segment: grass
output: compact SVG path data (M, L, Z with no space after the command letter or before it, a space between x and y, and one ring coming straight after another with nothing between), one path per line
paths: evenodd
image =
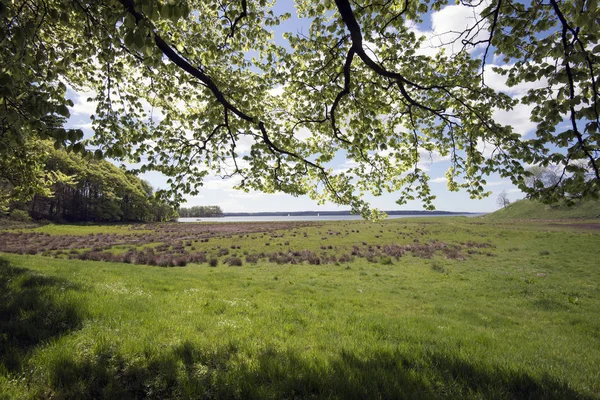
M151 233L153 231L146 229L139 229L140 225L118 224L108 224L96 225L84 223L80 224L58 224L51 223L20 230L22 232L33 232L47 234L52 236L59 235L77 236L93 234L118 234L122 235Z
M520 200L484 217L489 220L533 219L551 220L568 219L587 219L591 220L600 218L600 201L589 200L577 203L573 206L557 205L549 205L533 200Z
M600 268L597 263L598 231L536 223L497 224L462 218L418 220L392 220L382 223L336 222L257 232L212 236L209 241L192 244L218 261L215 268L204 262L176 268L3 253L0 259L0 398L324 398L600 398L599 346ZM248 262L246 257L282 248L315 253L322 260L337 259L316 265L307 260L297 264L269 262L267 257ZM363 251L387 247L396 251L416 242L446 244L432 254L408 251L398 256L355 257L339 262L357 246ZM186 227L197 234L210 225L195 224ZM230 267L226 261L234 257L243 262ZM217 256L218 250L227 248L230 254ZM77 235L79 227L71 227L70 235ZM459 246L462 258L453 256ZM171 241L171 231L163 240ZM157 226L155 230L174 229Z

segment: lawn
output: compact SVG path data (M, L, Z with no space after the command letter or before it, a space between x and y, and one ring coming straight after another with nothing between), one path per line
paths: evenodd
M81 226L0 232L0 319L0 398L16 399L29 398L337 398L600 398L600 267L598 261L600 230L547 223L500 223L464 218L399 219L376 223L354 221L305 224L163 224L114 228ZM167 268L154 265L165 259L185 261L185 266ZM89 261L92 256L108 261ZM242 265L229 261L237 257Z

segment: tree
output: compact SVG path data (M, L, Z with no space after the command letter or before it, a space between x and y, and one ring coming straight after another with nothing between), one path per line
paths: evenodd
M497 201L498 206L503 207L503 208L508 206L511 202L506 191L507 190L504 190L498 194Z
M307 33L287 33L288 49L274 42L270 30L289 15L275 16L267 0L177 0L166 2L147 0L45 0L2 0L0 32L2 151L9 164L22 157L17 152L39 137L54 139L56 146L84 153L80 132L47 123L48 118L69 117L65 83L77 90L94 90L98 107L93 119L95 135L87 145L99 157L142 163L141 171L158 170L170 177L172 200L180 201L182 193L195 193L209 172L226 177L239 175L241 190L282 191L351 206L354 211L370 214L362 193L399 192L399 204L418 196L429 209L433 200L422 158L429 152L451 159L447 174L449 190L465 189L474 198L485 196L485 176L498 171L532 196L551 201L560 195L597 196L600 189L599 160L598 51L600 14L596 2L492 0L485 8L481 2L461 1L477 13L472 25L452 38L462 51L424 55L417 50L424 43L407 22L420 21L425 13L447 6L446 1L297 1L296 12L312 21ZM506 75L511 86L541 79L543 83L518 101L534 106L530 116L538 125L535 139L527 139L493 120L493 109L511 110L517 101L488 87L483 79L487 61L492 56L504 58L507 66L496 71ZM560 192L527 186L524 163L561 168ZM352 167L342 172L332 170L329 164L337 153L352 161ZM33 181L43 188L40 176L32 173L14 187ZM481 143L494 146L491 154L484 153ZM27 154L34 166L38 154ZM469 51L484 46L477 57Z
M194 206L189 208L180 208L178 211L179 216L182 217L223 217L223 212L220 206Z
M34 219L41 219L76 222L83 221L113 222L122 221L146 222L167 220L175 216L174 209L167 204L153 197L153 188L146 182L104 160L87 159L76 153L54 149L48 141L38 142L38 150L45 154L45 163L42 171L47 175L56 177L47 194L36 193L29 201L13 201L9 208L27 211Z
M557 191L561 190L561 171L558 167L554 166L543 167L539 166L534 166L527 169L529 175L525 181L525 185L533 192L543 189L549 189L553 191Z

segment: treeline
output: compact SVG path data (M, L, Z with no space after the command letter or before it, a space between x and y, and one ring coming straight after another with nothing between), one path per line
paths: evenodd
M176 218L177 214L171 206L155 197L150 184L107 161L85 158L78 154L54 149L50 143L40 143L42 151L46 152L45 173L53 175L55 182L52 186L51 194L47 196L35 195L30 201L11 204L12 213L26 211L34 220L48 220L62 222L81 222L85 221L102 222L140 222L163 221Z
M195 206L188 208L179 208L178 213L180 217L189 218L216 217L223 217L223 212L219 206Z

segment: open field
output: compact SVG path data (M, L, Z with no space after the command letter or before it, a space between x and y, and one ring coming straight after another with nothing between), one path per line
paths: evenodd
M596 200L586 200L577 202L570 206L562 204L556 204L548 205L535 200L519 200L508 205L508 206L486 216L485 219L498 221L511 219L544 220L573 219L571 220L585 219L590 220L594 219L596 220L600 219L600 201Z
M380 223L357 221L320 223L252 224L175 224L120 226L58 226L0 231L0 310L0 398L407 398L600 398L600 267L598 262L600 233L595 224L499 223L463 218L394 219Z

